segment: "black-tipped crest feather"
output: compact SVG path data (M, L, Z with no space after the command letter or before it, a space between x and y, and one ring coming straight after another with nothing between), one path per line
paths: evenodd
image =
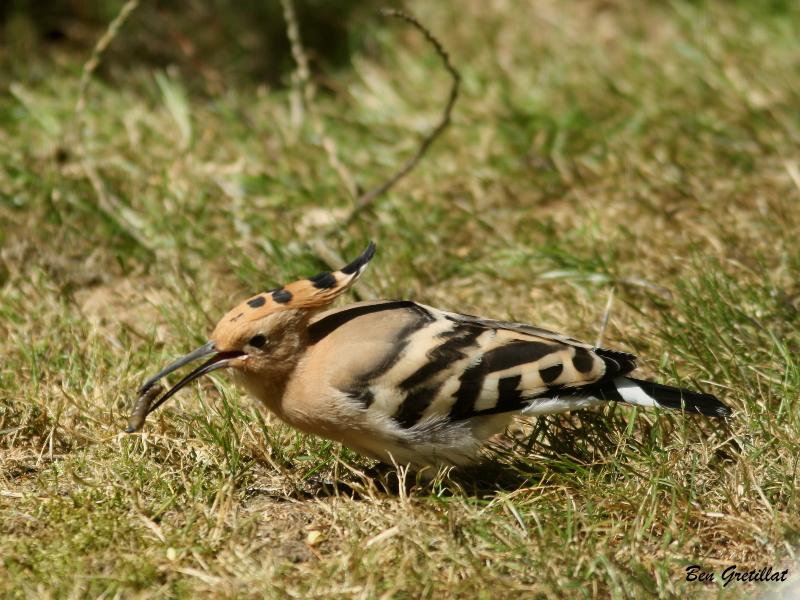
M341 272L347 275L351 275L360 271L368 264L375 254L376 248L375 242L371 241L365 251L358 257L348 265L341 269Z

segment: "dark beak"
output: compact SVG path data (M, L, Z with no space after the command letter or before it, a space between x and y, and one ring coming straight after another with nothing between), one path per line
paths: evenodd
M147 416L189 383L212 371L228 367L231 360L244 355L246 353L236 351L230 352L220 352L215 348L216 342L212 341L194 351L168 366L146 381L138 391L139 398L129 420L126 433L133 433L141 429ZM152 400L159 394L152 392L155 386L162 389L156 382L184 366L207 356L212 357L186 376L160 398L151 405Z

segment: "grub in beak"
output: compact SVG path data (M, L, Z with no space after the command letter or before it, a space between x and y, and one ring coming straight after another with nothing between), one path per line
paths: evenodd
M163 391L164 387L157 383L140 395L137 400L128 422L126 433L131 433L141 430L152 403Z
M181 389L193 381L206 374L218 369L227 368L232 360L246 354L238 351L226 352L219 352L215 347L216 342L212 341L176 361L146 381L139 390L139 396L128 422L126 433L133 433L138 431L143 427L146 417ZM182 367L207 356L212 357L180 381L158 400L153 403L155 399L164 389L157 381Z

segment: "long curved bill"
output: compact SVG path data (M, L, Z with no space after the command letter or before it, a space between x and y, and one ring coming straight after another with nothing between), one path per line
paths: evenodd
M189 383L212 371L228 367L231 360L243 356L243 352L220 352L215 348L216 341L211 341L168 366L146 381L138 391L139 396L129 419L126 433L133 433L141 430L147 416ZM157 384L158 380L189 364L207 356L211 356L211 358L182 379L159 399L153 403L156 397L163 391L163 387Z

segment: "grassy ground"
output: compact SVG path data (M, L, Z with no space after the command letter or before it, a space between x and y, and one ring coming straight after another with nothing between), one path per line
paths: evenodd
M114 85L96 79L89 89L84 137L89 158L128 223L104 212L79 160L74 109L84 55L61 53L5 76L0 103L0 595L11 598L558 598L743 597L775 589L767 584L719 583L724 567L789 569L792 578L800 525L796 478L800 454L798 345L800 152L800 11L790 2L483 2L411 3L409 7L441 38L465 79L452 126L416 170L350 225L335 225L353 204L294 93L257 86L217 87L215 92L183 86L184 76L117 64ZM482 468L443 475L433 486L388 492L361 473L375 465L335 444L299 434L260 412L221 375L207 378L159 412L142 435L121 435L138 384L173 358L199 346L228 307L247 296L347 262L374 239L379 251L355 296L412 299L450 310L533 323L642 356L641 376L715 393L736 410L727 422L614 406L524 422L491 442ZM407 159L437 119L450 85L437 57L418 33L401 24L385 22L367 34L349 72L329 73L315 104L343 162L364 189L379 183ZM313 477L348 483L361 492L354 497L319 489ZM686 582L685 568L696 563L716 575L717 583Z

